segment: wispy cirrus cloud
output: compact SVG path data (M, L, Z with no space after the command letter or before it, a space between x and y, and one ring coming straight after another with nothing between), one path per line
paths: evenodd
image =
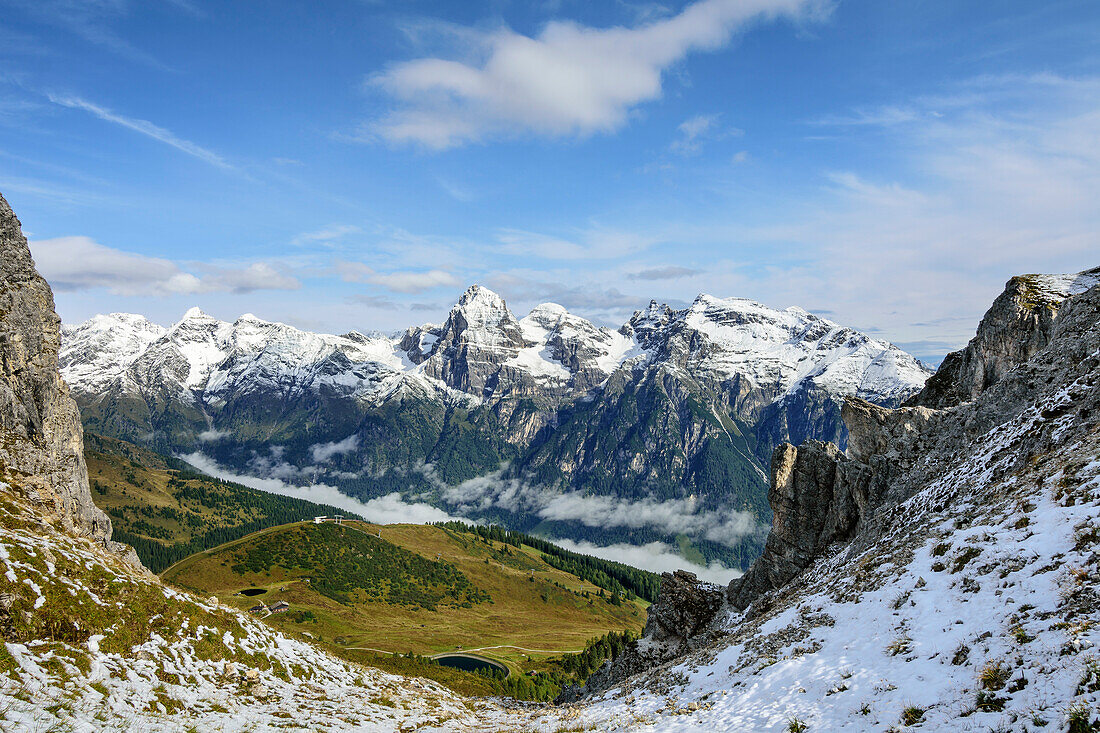
M677 129L678 136L670 145L670 150L683 155L698 153L707 142L730 137L739 137L744 135L744 131L738 128L721 125L721 115L717 114L696 115L681 123Z
M497 244L493 249L499 254L560 260L611 259L634 254L650 248L657 242L654 238L630 231L595 226L578 232L572 237L568 238L517 229L501 229L497 235Z
M903 159L903 169L889 177L863 169L826 171L821 201L787 208L802 211L788 223L738 235L779 244L800 254L801 262L789 267L774 266L745 282L751 296L759 292L794 303L828 303L838 321L868 330L876 328L930 360L968 341L979 318L1010 276L1026 272L1072 272L1096 265L1100 207L1100 77L1072 78L1043 74L1027 76L979 77L950 86L938 94L883 108L863 107L850 118L840 114L835 126L874 125Z
M549 22L537 36L527 36L506 28L488 32L463 31L463 60L431 57L399 63L369 79L369 85L390 96L396 107L390 114L368 125L365 133L396 143L415 143L439 150L496 136L528 134L551 137L583 136L620 129L638 105L662 97L665 70L694 52L714 51L727 45L735 33L754 21L803 18L822 11L826 4L812 0L699 0L672 16L643 20L633 27L594 28L567 21Z
M298 246L320 244L331 244L348 236L362 231L359 226L347 224L333 224L319 229L299 234L291 240L292 244Z
M124 116L77 96L52 94L47 95L50 101L61 106L87 112L104 121L115 124L167 145L216 167L229 171L239 170L220 155L198 144L180 137L166 129L146 120Z
M128 2L124 0L5 0L2 4L13 10L20 12L44 25L62 29L87 42L103 48L121 57L158 69L167 70L167 66L152 54L133 45L113 30L112 25L129 15L135 7L141 8L142 4ZM188 0L169 0L171 4L194 15L197 9Z
M453 273L439 269L380 272L365 264L354 262L340 262L337 266L343 281L374 284L393 292L408 294L419 293L439 287L456 287L462 283Z

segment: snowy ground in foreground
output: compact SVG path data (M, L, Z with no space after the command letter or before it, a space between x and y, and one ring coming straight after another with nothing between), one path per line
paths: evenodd
M239 612L175 592L137 574L90 544L27 520L0 484L0 603L10 639L39 631L39 639L5 643L0 659L0 731L86 731L95 730L192 731L509 730L512 714L493 701L466 699L428 680L404 678L339 660L301 640L290 638Z

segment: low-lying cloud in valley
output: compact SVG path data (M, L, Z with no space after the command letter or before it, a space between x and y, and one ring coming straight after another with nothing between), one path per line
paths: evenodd
M429 463L420 470L439 490L444 502L467 514L496 508L517 513L529 513L551 521L575 521L591 527L655 528L671 534L682 534L733 546L744 538L763 529L752 514L731 509L702 509L696 497L661 500L654 498L632 499L603 495L589 495L574 491L561 491L527 484L520 479L502 479L503 470L454 485L448 485L438 478Z
M625 564L657 573L670 572L681 569L695 573L701 580L724 585L743 574L740 570L729 568L716 561L705 567L687 560L681 556L670 546L659 542L653 542L642 545L633 545L622 543L604 546L584 541L579 542L567 539L553 539L552 542L567 550Z
M649 498L638 500L560 491L533 486L516 479L502 479L503 470L450 486L437 476L431 464L422 465L418 470L436 489L450 511L419 501L410 501L395 492L365 502L342 493L337 487L307 478L319 467L300 468L284 462L281 447L274 446L268 456L256 456L249 466L264 477L235 473L199 451L179 457L209 475L266 492L334 506L380 524L412 523L417 524L456 520L477 524L483 521L470 516L493 509L532 514L549 521L576 522L592 528L647 528L731 545L764 529L751 514L734 510L701 510L694 498L659 500ZM559 538L551 540L563 548L657 572L685 569L712 583L727 583L741 572L714 561L707 567L684 559L673 546L657 541L638 546L624 543L605 545ZM352 436L342 441L312 446L312 457L319 462L354 449L358 436ZM307 479L306 486L293 483Z
M320 483L301 486L290 484L277 477L263 478L233 473L202 453L197 452L179 457L208 475L270 493L333 506L358 515L371 522L379 524L411 523L420 524L461 519L428 504L405 502L396 492L364 502L342 493L335 487Z

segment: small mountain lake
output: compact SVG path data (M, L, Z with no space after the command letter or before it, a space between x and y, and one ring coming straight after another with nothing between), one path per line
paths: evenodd
M241 590L239 594L246 596L255 596L263 594L267 592L267 589L259 588L246 588L248 589Z
M474 672L485 670L502 672L507 676L509 671L504 665L479 657L461 654L448 654L435 657L433 660L444 666L455 668L465 671Z

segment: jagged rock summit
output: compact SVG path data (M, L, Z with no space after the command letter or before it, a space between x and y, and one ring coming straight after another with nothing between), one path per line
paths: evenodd
M965 348L947 355L937 372L919 393L908 399L907 405L941 408L948 407L972 400L999 380L1005 373L1030 358L1048 344L1062 305L1067 298L1080 294L1100 283L1100 266L1080 273L1060 275L1044 275L1032 274L1013 277L982 319L975 336Z

